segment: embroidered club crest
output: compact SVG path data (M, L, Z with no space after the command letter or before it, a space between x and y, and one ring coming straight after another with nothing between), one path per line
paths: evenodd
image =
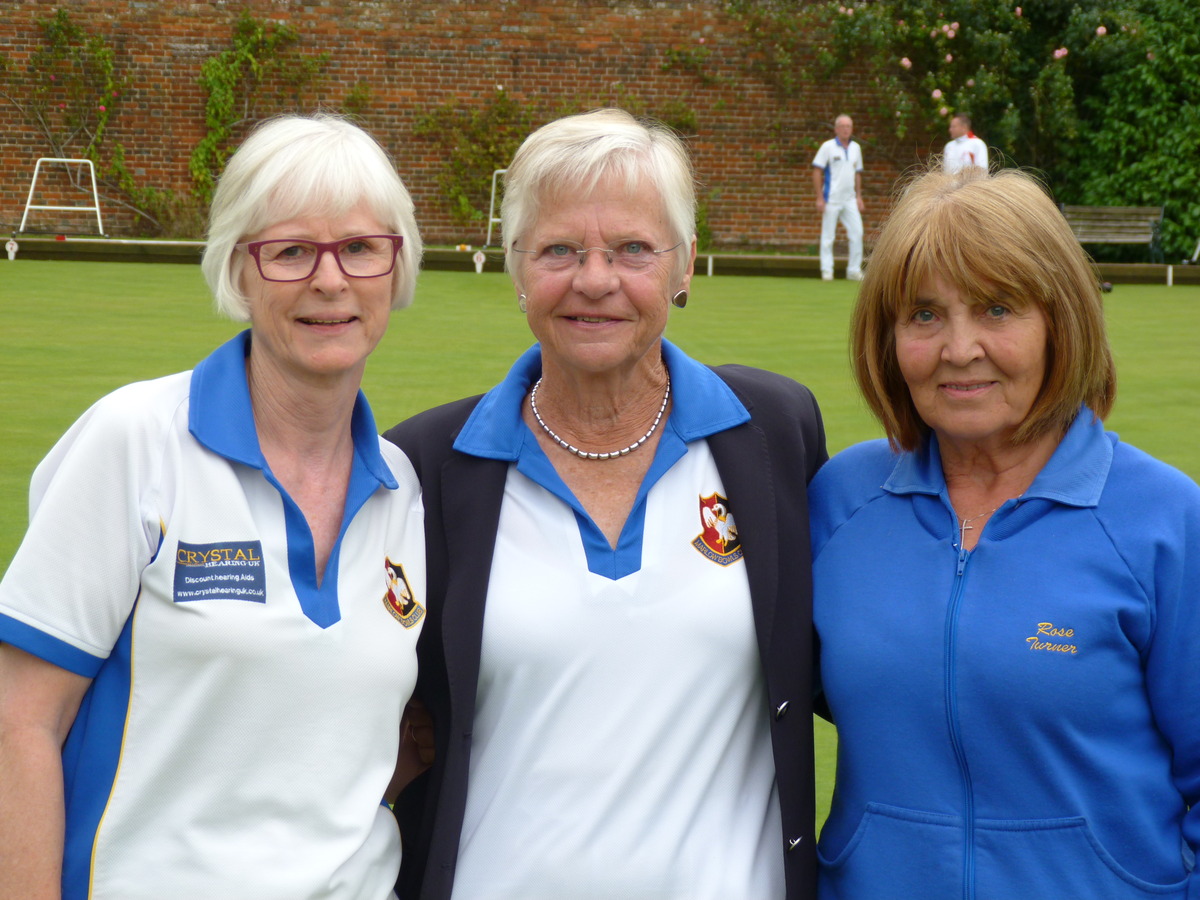
M383 602L388 611L406 628L411 628L421 621L425 613L424 609L416 600L401 564L397 564L385 557L385 566L387 589Z
M699 497L699 511L703 531L691 542L695 549L711 561L723 566L727 566L741 559L743 554L736 524L727 498L715 493L707 497Z

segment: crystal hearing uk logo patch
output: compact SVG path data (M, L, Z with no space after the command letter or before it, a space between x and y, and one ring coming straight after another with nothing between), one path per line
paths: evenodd
M216 600L233 600L261 603L266 603L266 581L261 541L229 541L214 543L190 543L181 541L177 544L173 585L173 602L186 603Z
M716 493L699 498L699 514L703 531L692 541L693 547L712 562L722 566L727 566L743 558L743 553L736 523L733 516L728 499Z

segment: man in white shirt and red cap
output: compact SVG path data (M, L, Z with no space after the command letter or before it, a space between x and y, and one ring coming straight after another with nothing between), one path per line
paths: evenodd
M943 168L945 172L952 173L970 166L988 169L988 152L986 144L972 132L970 116L964 113L957 113L951 119L949 125L950 142L946 145L943 156Z

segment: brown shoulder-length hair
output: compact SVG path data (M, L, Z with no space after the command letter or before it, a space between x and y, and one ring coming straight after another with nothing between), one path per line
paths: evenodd
M975 167L948 174L937 168L915 177L903 188L871 254L852 319L851 340L852 365L859 388L894 448L912 451L922 443L930 429L919 416L898 365L895 347L895 324L914 310L923 283L937 276L967 298L982 301L1002 295L1019 308L1039 307L1047 321L1046 373L1037 399L1013 438L1017 444L1033 440L1051 431L1065 431L1083 403L1101 420L1111 411L1116 391L1115 368L1106 336L1099 275L1051 198L1033 177L1014 168L989 174Z

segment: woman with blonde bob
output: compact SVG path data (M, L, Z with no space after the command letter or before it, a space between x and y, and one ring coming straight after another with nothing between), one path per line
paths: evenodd
M164 898L390 899L401 859L400 834L385 800L422 766L413 741L402 742L402 710L416 680L416 644L424 616L423 508L414 468L398 449L381 440L360 387L367 358L384 336L392 310L410 303L422 251L411 200L389 157L371 136L345 120L321 115L279 117L256 128L229 161L214 196L203 269L221 312L250 325L187 372L126 386L98 400L61 439L33 474L29 529L0 586L0 896L27 900L158 900Z
M1200 888L1192 866L1200 835L1200 534L1200 490L1189 478L1103 430L1114 399L1115 378L1096 272L1043 188L1021 171L922 174L907 187L880 235L854 312L851 353L860 389L888 436L840 452L815 478L811 490L816 622L821 646L820 682L840 738L835 799L820 839L820 897L884 900L918 897L1194 898Z

